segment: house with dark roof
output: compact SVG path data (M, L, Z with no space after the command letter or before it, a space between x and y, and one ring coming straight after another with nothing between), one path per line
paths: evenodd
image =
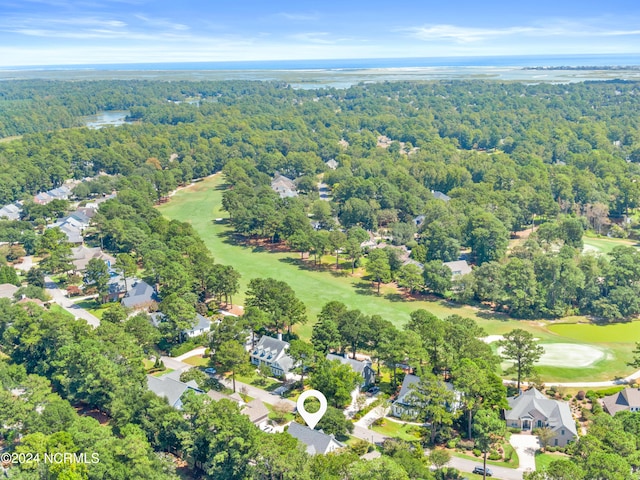
M375 372L370 361L361 361L336 354L330 354L332 353L326 355L326 359L330 361L338 361L343 364L350 366L353 371L361 375L362 379L362 383L359 385L359 389L363 390L375 383Z
M130 287L121 301L122 305L127 308L131 308L135 310L144 310L148 308L158 301L158 297L154 288L147 283L141 280L136 280Z
M257 426L261 427L267 424L270 411L269 410L260 399L255 399L246 404L238 392L229 395L213 390L209 390L206 394L210 399L216 402L225 399L237 404L240 409L242 414L247 415L252 423Z
M182 382L170 375L166 375L158 377L151 375L147 375L147 385L149 390L153 392L158 396L162 398L167 398L168 404L177 409L181 409L183 395L188 391L193 391L197 394L202 394L204 393L198 386L194 379L186 383Z
M411 386L420 383L420 377L412 374L406 374L403 381L400 392L392 405L391 412L392 415L399 418L405 416L412 417L416 417L418 414L415 403L410 396L413 390ZM445 382L446 388L454 393L456 399L452 405L447 404L447 408L451 411L457 411L460 407L460 393L456 391L450 382Z
M603 409L613 416L619 411L623 411L640 412L640 388L625 388L625 389L612 395L607 396L602 399Z
M466 260L456 260L458 261L447 262L443 262L443 265L447 266L452 272L452 277L464 275L472 272L471 268Z
M298 195L297 189L294 182L290 179L277 173L271 183L271 188L278 193L281 198L294 197Z
M250 359L252 364L258 366L262 364L268 365L271 369L274 376L278 378L286 375L294 366L294 362L291 356L288 355L289 343L285 341L264 335L250 352Z
M299 441L306 446L306 450L308 454L313 455L321 454L325 455L345 447L346 445L336 440L333 435L328 435L321 431L315 430L297 423L295 422L291 422L288 428L287 432Z
M550 399L545 396L534 387L523 393L507 399L510 409L503 411L507 427L520 429L524 431L531 431L536 428L548 427L553 431L552 446L565 446L570 442L576 440L578 436L576 426L568 403Z

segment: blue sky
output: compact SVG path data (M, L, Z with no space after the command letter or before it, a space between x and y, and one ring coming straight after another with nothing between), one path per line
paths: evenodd
M597 1L589 0L484 1L472 0L392 0L328 0L310 2L281 0L213 0L205 1L177 0L0 0L0 66L111 63L359 58L628 53L640 53L640 4L638 0Z

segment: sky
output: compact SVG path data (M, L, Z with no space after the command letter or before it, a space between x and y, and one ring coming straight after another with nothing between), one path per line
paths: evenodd
M640 53L640 1L636 0L483 0L365 0L329 0L315 1L263 0L0 0L0 66L179 62L420 57L595 54Z

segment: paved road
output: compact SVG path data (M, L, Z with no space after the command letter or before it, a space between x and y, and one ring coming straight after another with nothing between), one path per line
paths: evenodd
M54 301L70 313L75 317L85 320L91 326L96 327L100 325L100 320L95 316L86 310L73 303L71 299L66 296L66 291L59 288L58 286L50 277L46 276L45 279L45 285L46 293L51 296Z
M521 470L487 465L493 473L493 479L510 480L522 480L523 476ZM474 460L470 460L456 457L452 457L451 461L447 465L453 467L463 472L472 472L475 467L483 465L482 459Z
M22 258L22 263L18 264L15 265L14 268L24 271L28 271L32 268L33 264L33 257L31 256L26 256Z

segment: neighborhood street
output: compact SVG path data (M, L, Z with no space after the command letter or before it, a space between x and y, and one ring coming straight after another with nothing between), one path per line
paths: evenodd
M65 290L60 289L56 283L48 276L45 276L45 289L47 294L50 295L55 302L75 317L85 320L90 325L97 328L100 324L100 320L95 316L84 309L73 303L71 299L67 297Z
M377 444L382 444L388 437L366 427L385 411L377 408L354 424L353 436L363 440ZM251 397L258 399L267 404L274 405L279 402L284 402L293 409L296 404L292 401L270 393L266 391L236 380L236 391L242 391ZM181 372L194 367L181 361L195 355L202 355L204 348L197 348L178 357L161 356L166 367ZM520 469L512 469L504 467L490 466L495 478L505 480L521 480L524 471L528 464L524 465L520 455L521 465ZM482 464L482 459L472 460L452 457L448 465L464 472L472 472L473 468ZM232 379L223 379L221 383L227 387L232 389ZM524 435L513 435L512 437L519 437ZM538 437L526 436L534 439ZM533 464L535 469L535 461Z

